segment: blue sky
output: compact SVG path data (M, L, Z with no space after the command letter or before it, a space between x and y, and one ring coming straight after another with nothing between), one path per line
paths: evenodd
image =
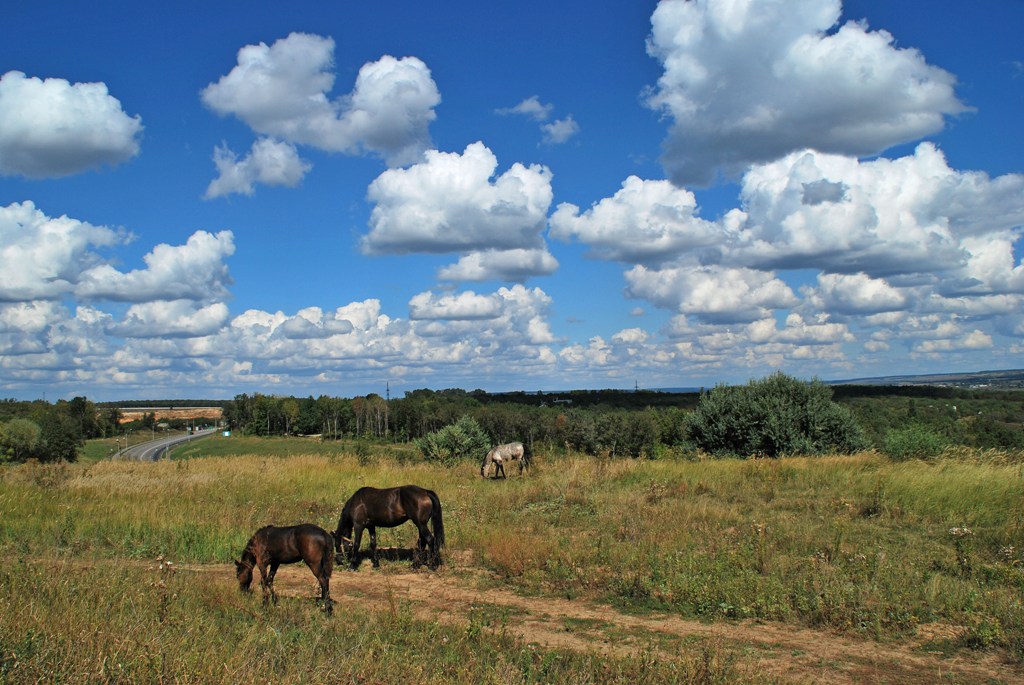
M428 387L494 390L695 386L742 382L777 371L822 379L1022 367L1024 359L1023 169L1024 54L1019 46L1024 4L1016 1L669 0L602 4L573 2L173 3L154 8L136 3L16 2L6 9L0 71L0 398L229 398L240 392L345 396Z

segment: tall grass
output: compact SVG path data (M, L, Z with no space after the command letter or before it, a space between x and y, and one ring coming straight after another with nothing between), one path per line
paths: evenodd
M555 650L538 650L496 628L479 625L463 628L415 619L409 605L396 602L383 612L352 608L331 620L310 602L283 602L269 610L240 596L233 584L215 578L197 582L193 576L140 565L83 570L63 561L42 563L20 559L0 570L0 682L113 683L205 683L272 682L301 683L502 683L519 682L666 683L729 683L740 674L713 650L677 659L653 661L648 654L627 658L605 657ZM767 682L751 675L744 682Z
M949 648L1003 648L1017 659L1024 658L1024 465L948 459L894 463L875 454L805 459L696 461L684 462L541 457L530 476L497 481L480 479L475 463L447 469L392 454L209 457L152 463L100 462L92 464L11 466L0 470L0 553L20 561L0 567L0 615L38 614L37 622L0 618L1 654L25 655L23 662L42 669L68 650L72 669L128 668L115 645L99 636L115 629L142 631L138 640L181 641L175 664L142 661L136 652L131 673L158 680L155 669L172 668L175 680L220 682L239 674L311 682L370 672L369 680L390 681L401 657L416 662L419 654L452 668L452 682L496 682L479 655L494 650L486 664L515 672L514 683L562 679L605 682L586 658L552 655L559 672L538 671L534 652L500 651L486 634L468 642L466 635L396 616L361 615L356 619L371 626L364 635L346 622L325 623L304 608L253 617L238 608L237 590L221 583L186 587L174 578L167 611L197 614L142 629L108 623L137 621L161 611L146 572L133 565L92 585L80 578L47 588L53 573L33 566L36 559L56 566L69 560L172 558L176 561L225 562L235 557L256 527L309 521L333 530L343 502L357 487L417 483L440 493L449 547L492 572L493 582L510 583L524 593L609 600L627 611L660 610L710 620L753 618L828 628L885 640L913 635L922 624L937 624L956 636ZM287 658L254 664L240 655L258 649L283 655L294 645L305 655L319 654L320 645L361 645L344 652L343 666L317 657L306 672ZM397 619L408 650L378 665L362 652L393 638ZM410 526L381 532L381 545L412 546L416 531ZM192 661L183 661L187 637L216 633ZM47 625L63 612L84 617L85 629ZM635 663L623 661L612 670L643 681ZM675 663L673 679L686 681L698 666ZM464 652L431 646L439 634ZM714 682L730 670L724 666L698 682ZM113 598L124 590L131 607ZM25 599L46 589L45 601ZM81 630L96 630L96 636L84 640Z

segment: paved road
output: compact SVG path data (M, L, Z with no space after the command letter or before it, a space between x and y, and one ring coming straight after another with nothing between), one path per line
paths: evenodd
M166 452L170 448L186 442L216 433L217 429L196 431L193 435L179 435L161 438L132 446L125 450L119 451L114 458L121 459L147 461L155 461L162 457Z

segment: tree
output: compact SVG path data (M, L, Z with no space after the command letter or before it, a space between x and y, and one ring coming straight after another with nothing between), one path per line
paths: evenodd
M280 401L280 413L284 421L284 434L288 435L292 433L294 423L299 418L300 407L298 401L291 396Z
M819 381L805 382L778 372L764 379L752 381L745 386L718 386L708 393L702 394L696 410L686 417L686 425L690 438L697 447L713 454L733 454L743 456L761 455L770 457L832 453L850 453L865 448L868 443L850 411L832 401L831 389Z
M77 460L78 448L84 445L84 440L80 432L77 420L71 417L58 406L44 413L38 422L41 430L40 440L37 455L40 461L67 461L72 462Z
M39 446L41 430L37 424L30 420L22 418L15 418L5 424L0 424L0 461L22 462L31 457Z
M482 459L490 447L489 439L474 419L466 415L453 424L446 426L414 442L428 460L438 461L447 466L452 466L464 459Z

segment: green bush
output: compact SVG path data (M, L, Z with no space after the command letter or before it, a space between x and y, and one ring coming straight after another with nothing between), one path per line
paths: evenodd
M885 437L884 453L892 459L898 461L903 461L911 459L930 459L938 457L946 446L946 440L940 435L920 423L912 423L906 427L889 431Z
M428 434L415 442L427 460L439 462L447 466L452 466L464 459L473 459L482 460L490 446L488 438L477 422L472 417L464 416L454 423Z
M742 456L816 455L830 453L852 453L865 448L868 443L850 411L832 401L832 391L820 381L805 382L779 372L763 379L752 381L745 386L719 386L702 395L696 410L686 417L686 425L690 439L696 447L713 454L732 454Z

